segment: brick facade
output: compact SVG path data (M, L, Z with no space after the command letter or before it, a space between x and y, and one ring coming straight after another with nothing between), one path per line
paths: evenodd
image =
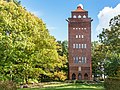
M92 79L92 75L91 58L91 20L92 22L91 18L88 17L88 11L83 10L80 5L79 7L78 5L77 9L71 12L71 17L67 19L68 23L68 46L69 58L68 56L69 64L69 79L72 80L90 80Z

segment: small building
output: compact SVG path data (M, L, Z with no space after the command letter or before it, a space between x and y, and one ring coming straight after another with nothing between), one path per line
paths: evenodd
M84 10L82 5L78 5L76 10L75 10L71 12L71 17L67 19L68 25L68 51L69 55L68 53L69 67L69 79L72 80L91 80L92 78L92 74L91 57L91 24L92 20L89 16L88 18L88 11L86 11Z

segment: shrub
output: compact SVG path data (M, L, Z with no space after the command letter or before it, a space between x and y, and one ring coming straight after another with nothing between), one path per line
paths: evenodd
M116 77L108 77L110 78L106 78L104 84L105 89L106 87L106 90L120 90L120 78Z
M17 90L16 84L14 82L10 81L0 81L0 90Z

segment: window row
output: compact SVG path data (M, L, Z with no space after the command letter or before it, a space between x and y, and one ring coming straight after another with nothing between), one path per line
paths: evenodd
M84 35L77 35L74 37L79 38L84 38Z
M74 63L78 64L79 63L86 63L87 61L86 57L73 57Z
M74 31L75 29L78 30L86 30L86 28L73 28Z
M87 48L87 45L85 44L73 44L73 48Z
M86 15L81 16L81 15L76 16L75 14L73 17L74 18L86 18Z

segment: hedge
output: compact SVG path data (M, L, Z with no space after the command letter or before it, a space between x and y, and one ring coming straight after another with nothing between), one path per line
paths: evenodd
M14 82L10 81L0 81L0 90L17 90L16 84Z
M108 90L120 90L120 77L108 77L110 78L106 78L104 84L105 89Z

